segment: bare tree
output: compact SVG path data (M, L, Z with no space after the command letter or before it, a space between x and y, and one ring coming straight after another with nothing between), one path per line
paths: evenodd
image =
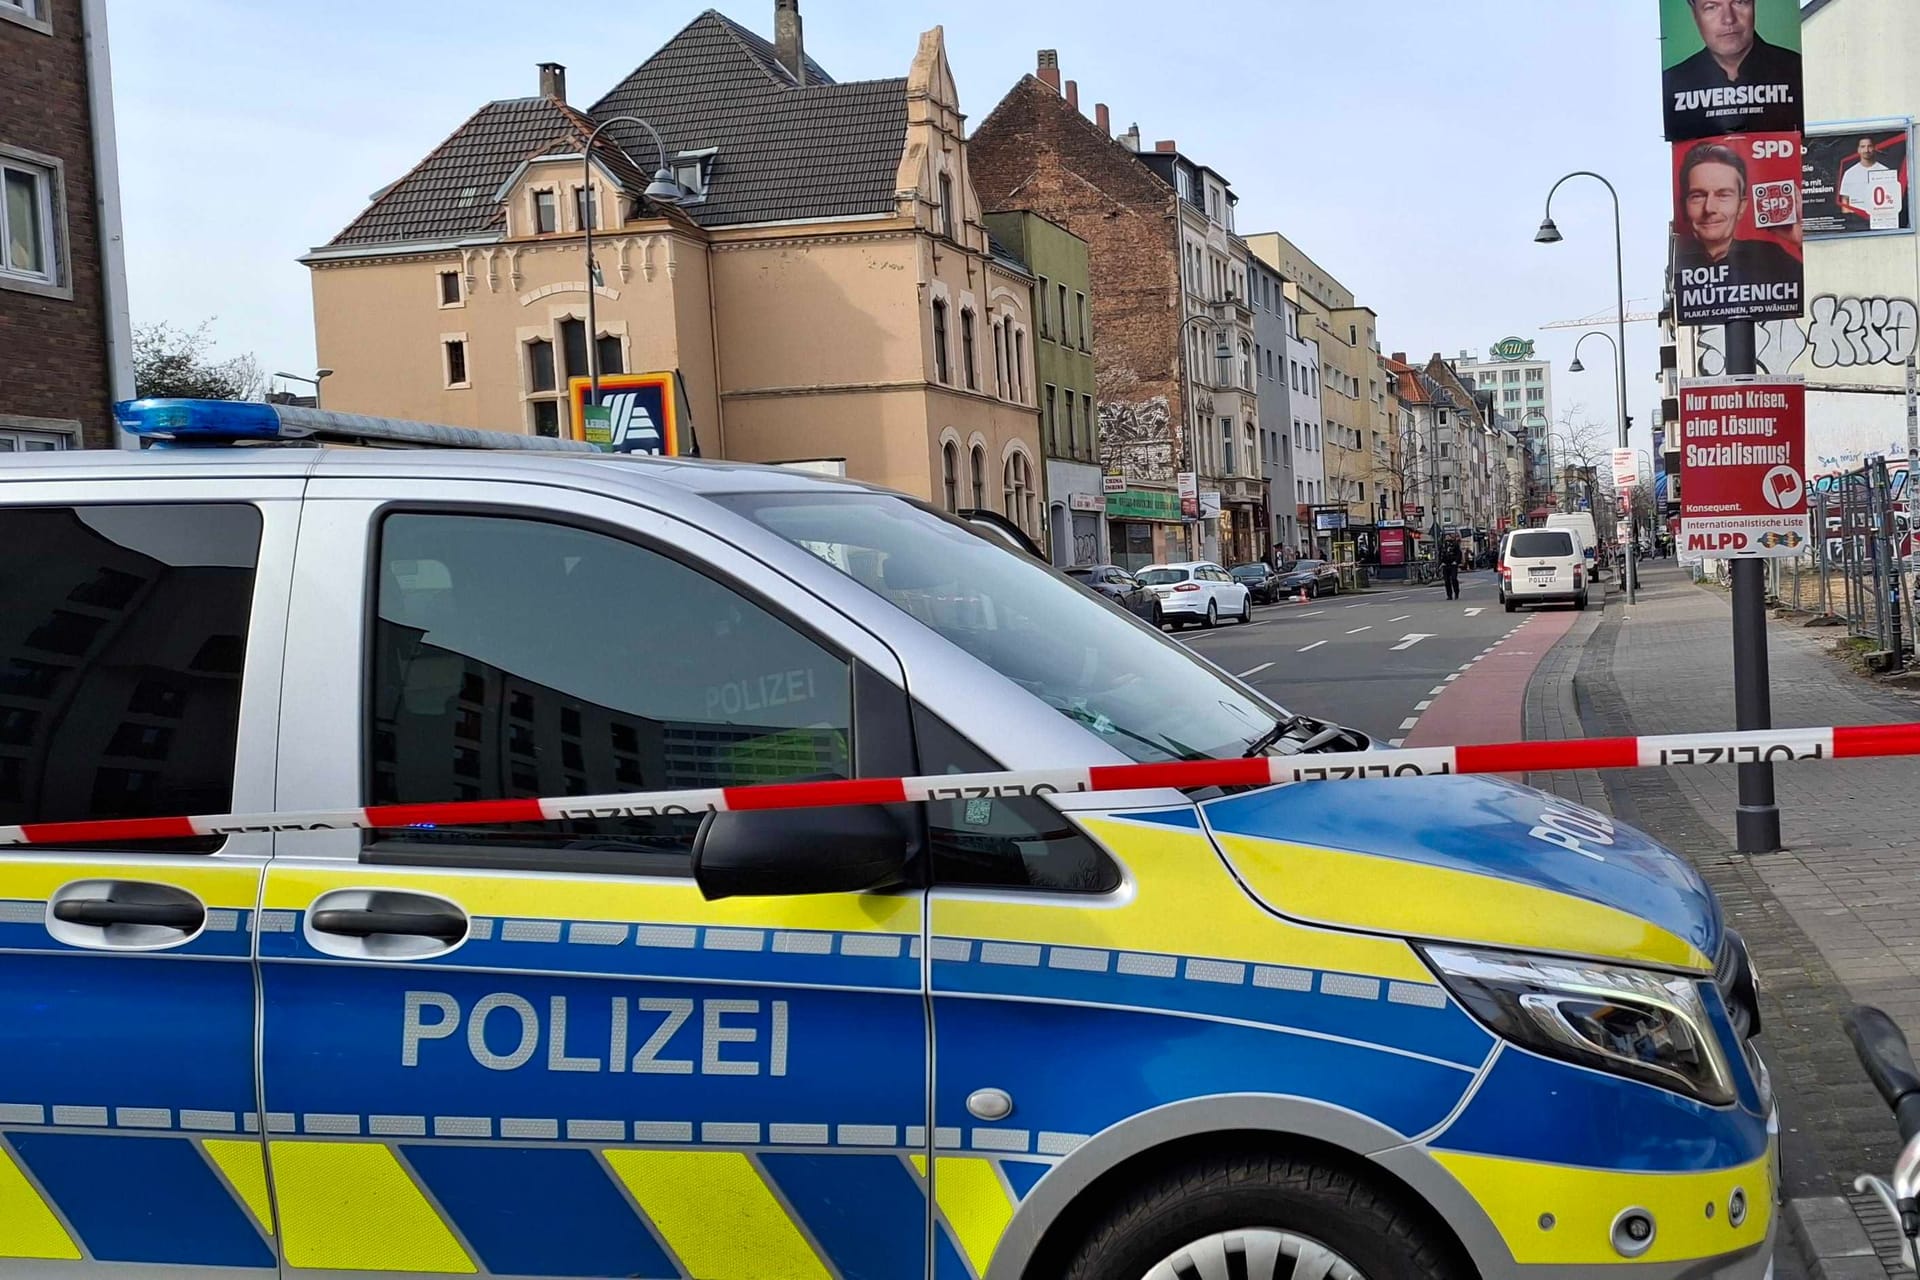
M246 400L259 398L266 383L257 359L249 352L216 361L211 354L216 343L210 334L211 319L190 330L181 329L161 320L140 325L133 330L132 352L136 397Z

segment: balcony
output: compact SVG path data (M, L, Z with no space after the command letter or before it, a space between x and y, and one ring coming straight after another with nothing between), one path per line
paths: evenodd
M1249 301L1229 290L1224 299L1213 300L1210 304L1217 319L1224 323L1230 319L1246 324L1252 324L1253 312Z

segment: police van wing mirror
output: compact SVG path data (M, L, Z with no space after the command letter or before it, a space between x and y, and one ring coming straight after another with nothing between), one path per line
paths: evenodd
M893 815L880 806L846 806L826 808L709 813L696 834L692 855L692 874L705 899L863 892L891 887L907 881L911 850L909 838Z

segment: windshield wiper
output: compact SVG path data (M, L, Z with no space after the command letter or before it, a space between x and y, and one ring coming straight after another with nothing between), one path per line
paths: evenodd
M1241 758L1251 758L1261 755L1273 746L1291 730L1296 727L1305 727L1304 717L1296 715L1283 720L1276 721L1274 725L1251 742Z

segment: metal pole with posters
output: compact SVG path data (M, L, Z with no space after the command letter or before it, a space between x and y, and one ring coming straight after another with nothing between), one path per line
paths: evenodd
M1662 0L1662 111L1673 163L1675 248L1672 265L1676 323L1685 326L1725 325L1726 382L1683 391L1682 534L1690 550L1732 559L1734 688L1737 725L1742 731L1771 728L1763 559L1795 553L1808 536L1804 454L1804 388L1786 388L1784 379L1757 379L1756 321L1799 318L1805 311L1800 207L1804 113L1799 0L1754 0L1744 4L1710 5ZM1742 764L1738 769L1737 848L1742 854L1775 851L1782 846L1771 764ZM1765 440L1747 430L1755 416L1766 419ZM1736 432L1727 429L1735 415L1744 419ZM1704 437L1687 424L1697 417Z

